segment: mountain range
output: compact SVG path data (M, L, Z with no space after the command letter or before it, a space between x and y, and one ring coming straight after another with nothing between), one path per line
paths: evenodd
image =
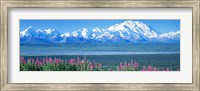
M121 23L115 24L105 29L96 27L96 28L90 30L86 28L84 28L74 31L70 32L66 32L62 33L56 30L51 28L42 30L40 29L35 29L32 27L31 26L24 30L20 32L20 44L24 44L39 43L37 44L44 43L137 43L156 42L179 42L180 40L180 30L178 30L175 32L161 33L155 30L150 26L144 23L139 21L128 20Z

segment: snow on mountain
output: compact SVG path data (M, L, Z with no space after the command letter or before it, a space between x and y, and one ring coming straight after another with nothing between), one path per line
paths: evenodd
M28 36L32 36L31 35L28 30L32 29L32 27L30 25L28 28L21 32L20 33L20 37Z
M84 38L88 38L89 33L87 29L85 28L83 28L81 32L82 37Z
M20 42L29 42L34 41L38 42L36 41L45 42L55 42L59 40L61 40L60 33L54 29L51 28L42 30L40 29L34 29L34 28L30 26L31 27L29 27L23 31L20 32Z
M171 39L180 38L180 30L176 32L172 32L161 34L160 35L161 38L166 38Z
M45 29L44 31L48 34L52 33L52 32L56 30L54 29L48 28L50 29Z
M128 35L129 36L132 34L134 34L137 36L137 38L139 38L139 36L144 36L145 37L150 38L154 38L158 36L158 34L154 31L149 28L149 26L139 21L135 21L129 20L130 21L126 21L122 23L118 24L116 24L108 28L109 31L114 32L119 32L120 36L120 37L124 37Z
M60 35L62 37L70 37L70 34L71 33L67 32Z
M63 43L76 43L95 42L132 42L149 41L155 41L159 42L175 40L180 39L180 31L174 32L164 33L162 34L158 33L149 26L139 21L135 21L129 20L121 23L117 24L116 24L105 29L102 29L97 27L93 29L90 30L86 28L84 28L74 31L70 32L60 33L54 29L51 28L42 30L40 29L35 29L31 27L31 26L26 29L25 30L20 32L20 39L22 43L25 41L27 42L29 40L40 41L44 42Z

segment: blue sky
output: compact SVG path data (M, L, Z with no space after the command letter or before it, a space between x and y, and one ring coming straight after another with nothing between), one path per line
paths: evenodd
M99 28L104 28L104 29L115 24L120 23L125 21L127 20L20 20L20 31L22 31L31 26L36 29L44 29L53 28L61 32L65 32L74 31L82 28L86 28L90 30L91 29L98 27ZM180 20L138 20L136 21L140 21L148 25L157 31L161 33L171 32L172 31L176 31L180 30Z

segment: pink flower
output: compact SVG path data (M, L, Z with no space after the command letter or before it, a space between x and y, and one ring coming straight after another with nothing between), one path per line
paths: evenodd
M48 58L50 63L54 62L53 61L53 59L52 58Z
M40 61L36 61L37 65L40 65Z
M45 60L43 58L42 62L43 60L43 64L45 64Z
M23 61L25 60L24 57L20 57L20 60Z
M118 68L119 71L123 69L123 65L120 61L120 66Z
M101 68L102 66L102 64L98 64L98 67Z
M40 65L43 65L43 61L42 62L41 60Z
M134 66L133 64L134 68L138 68L139 64L135 62L134 61Z
M128 63L127 67L130 67L130 63Z
M152 66L149 65L148 67L148 71L152 71L153 70Z
M90 71L92 71L94 67L95 67L93 63L90 63L89 67L90 69Z
M59 62L60 61L56 61L56 65L58 66Z
M124 67L127 67L128 66L126 62L124 62Z
M34 64L35 60L34 62L34 58L32 61L32 64Z
M73 65L74 63L75 65L75 60L74 59L70 59L69 62L69 64Z
M26 64L26 61L24 61L23 64Z

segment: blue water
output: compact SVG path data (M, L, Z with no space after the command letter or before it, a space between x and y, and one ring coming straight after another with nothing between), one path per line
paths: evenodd
M120 62L129 62L132 60L139 62L140 66L141 67L150 65L155 66L159 68L168 67L172 68L174 70L180 70L180 44L55 44L57 45L52 44L50 45L21 45L20 48L20 55L25 57L26 58L45 58L46 56L54 58L55 57L62 58L63 60L67 60L73 58L78 58L76 57L82 58L86 57L90 62L101 63L105 66L109 68L110 67L114 67L118 66Z

